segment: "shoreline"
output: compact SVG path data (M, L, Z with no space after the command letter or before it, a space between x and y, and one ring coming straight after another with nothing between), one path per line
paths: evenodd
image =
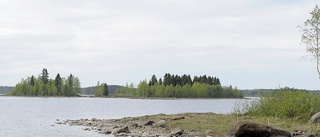
M200 136L204 134L203 132L196 130L189 130L184 128L178 127L172 127L171 124L173 122L178 122L183 120L192 119L196 115L209 115L215 113L182 113L180 114L172 114L168 115L164 114L149 115L134 117L126 117L118 119L96 119L98 118L85 119L71 120L61 121L57 120L55 124L63 124L71 126L83 126L84 131L96 132L100 134L105 134L117 136L164 136L162 137L169 136L181 136L185 137L192 136ZM208 130L208 135L212 135Z
M283 119L268 117L258 117L245 115L229 114L218 114L209 112L207 113L192 113L168 114L163 114L149 115L134 117L126 117L118 119L96 119L98 118L85 119L69 120L61 121L58 119L56 120L56 124L60 124L72 126L82 126L83 132L96 132L100 134L105 134L117 136L163 136L161 137L170 136L176 136L183 137L194 136L217 137L224 136L233 137L235 136L228 136L233 128L240 122L245 121L249 121L259 123L264 123L263 125L278 127L292 133L298 133L295 137L304 137L304 135L314 133L318 133L319 129L314 130L313 125L306 124L305 121L301 121L292 119Z
M88 97L84 96L53 96L18 96L6 95L2 95L1 97L19 97L24 98L22 97L29 98L104 98L108 99L106 98L118 99L116 98L123 99L135 99L152 100L211 100L228 99L242 99L249 100L256 97L251 97L235 98L163 98L147 97L97 97L93 96Z

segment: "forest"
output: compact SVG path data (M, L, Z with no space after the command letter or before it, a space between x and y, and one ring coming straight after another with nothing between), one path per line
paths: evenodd
M231 86L226 86L222 87L219 78L205 75L201 76L194 76L192 79L190 75L185 74L181 76L167 73L161 78L157 79L157 78L154 74L149 81L144 80L139 83L136 88L132 83L125 86L119 86L113 85L109 86L105 83L98 82L96 86L84 88L81 88L80 82L79 78L71 74L65 78L66 77L61 77L59 72L54 79L50 79L48 71L45 67L37 77L31 76L21 80L11 91L9 95L20 96L79 96L79 94L85 94L94 95L98 97L108 96L121 97L148 97L171 98L241 98L243 97L242 93L236 87L234 88Z
M181 76L177 75L171 75L170 73L166 73L163 78L158 79L154 74L148 82L145 80L141 81L136 89L132 83L125 86L117 90L115 96L132 97L153 97L166 98L164 97L173 98L243 98L242 93L238 91L238 89L231 86L226 87L222 87L219 78L204 75L202 76L194 76L192 80L190 75L185 74Z
M41 73L38 77L32 76L25 79L23 79L17 84L15 86L11 91L10 95L19 96L77 96L81 91L80 79L72 74L66 77L68 78L61 77L59 73L56 75L55 79L49 79L49 75L48 70L44 68Z

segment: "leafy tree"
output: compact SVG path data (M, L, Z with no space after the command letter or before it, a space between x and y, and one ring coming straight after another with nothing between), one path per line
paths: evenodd
M159 84L161 85L157 85L156 88L155 97L164 97L164 92L166 88L163 84Z
M146 81L146 80L142 81L141 81L138 86L137 90L138 96L143 97L148 97L149 91L149 86Z
M166 87L164 94L164 97L174 97L175 93L175 86L174 88L173 84L171 84L167 86Z
M314 9L310 13L311 15L311 19L308 19L305 21L303 26L299 26L301 32L303 33L301 37L301 44L305 45L306 47L306 51L308 52L315 58L316 62L316 66L319 77L320 79L320 59L319 61L320 53L320 30L320 10L317 4Z
M102 97L103 95L103 88L102 90L99 80L95 88L95 96Z

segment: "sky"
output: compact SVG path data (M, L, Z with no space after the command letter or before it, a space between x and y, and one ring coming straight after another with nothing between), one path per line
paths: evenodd
M13 86L24 78L33 75L38 76L43 68L47 68L51 79L54 79L58 73L65 77L71 73L79 78L82 87L95 86L98 81L108 83L108 85L124 85L128 83L138 84L141 80L150 80L151 76L163 77L165 73L169 73L178 75L189 74L193 76L205 75L218 77L224 86L232 85L240 89L272 88L287 87L315 90L320 90L320 82L316 69L316 63L306 51L305 45L300 45L301 31L296 27L311 17L310 13L319 1L315 0L219 0L0 0L0 85L7 86Z

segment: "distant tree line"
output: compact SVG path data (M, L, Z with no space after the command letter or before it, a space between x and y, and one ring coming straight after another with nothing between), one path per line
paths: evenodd
M5 94L10 92L14 87L10 86L0 86L0 94Z
M21 82L15 85L11 92L11 95L20 96L77 96L81 91L81 87L79 78L71 74L66 78L62 77L61 77L59 73L56 75L55 79L49 79L49 75L48 70L44 68L41 73L38 77L33 76L29 77L26 79L22 79Z
M176 86L178 85L183 86L187 84L192 85L195 83L200 83L212 85L221 85L220 81L218 78L204 75L202 76L194 76L193 80L190 75L187 75L185 74L181 76L177 75L171 75L170 73L166 73L163 78L163 81L161 77L158 81L155 75L152 76L149 82L149 86L152 86L156 84L157 83L161 85L163 84L164 86L171 85Z
M116 95L120 96L153 97L163 97L186 98L239 98L243 96L236 88L232 88L232 86L226 87L222 87L219 78L203 75L205 76L195 76L191 79L190 75L184 75L180 76L176 75L171 75L170 73L166 73L163 78L157 79L154 74L148 82L145 80L140 82L137 88L134 88L133 84L127 84L123 87L117 90Z
M264 95L265 94L269 94L273 92L282 91L290 91L294 92L298 91L311 93L315 95L318 95L320 91L318 90L311 90L301 89L286 87L281 87L277 89L249 89L239 90L242 92L243 96L250 97L260 97Z
M89 86L91 87L87 87L81 88L81 94L88 95L95 95L96 91L96 86ZM111 95L115 94L117 89L121 88L123 86L115 85L107 85L107 90L108 88L109 95Z

